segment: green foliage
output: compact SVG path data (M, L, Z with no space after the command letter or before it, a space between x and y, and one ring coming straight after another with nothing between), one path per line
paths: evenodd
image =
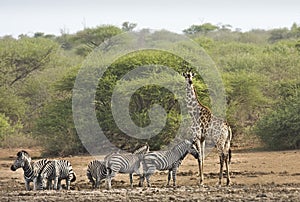
M49 155L54 156L61 155L76 154L81 153L85 151L77 135L72 116L72 110L71 99L67 99L65 100L59 100L51 103L45 106L41 114L41 116L37 121L36 128L37 136L38 140L42 142L44 150L44 155Z
M78 31L76 34L72 35L63 35L59 38L58 39L59 42L63 44L63 48L66 50L75 50L75 54L82 56L86 56L90 53L96 48L103 42L107 39L108 39L114 36L122 33L122 29L119 28L115 26L109 25L102 25L104 26L99 26L95 28L87 28L81 31ZM134 25L131 24L127 24L130 28Z
M3 140L4 136L13 132L11 127L10 126L9 122L9 118L4 115L5 114L0 113L0 140Z
M259 121L256 125L256 132L261 138L268 147L272 149L300 149L300 95L300 84L295 85L291 85L287 90L284 86L284 101L280 103L276 106Z
M141 51L129 54L119 59L111 65L99 81L99 83L96 94L96 110L99 123L104 132L109 139L117 145L122 145L126 140L126 144L123 149L129 149L138 142L148 141L151 148L155 149L159 149L164 145L168 144L174 137L180 125L182 117L180 113L180 108L177 100L169 90L159 86L171 86L179 80L184 78L179 74L171 76L168 74L162 74L162 66L172 67L178 73L182 72L182 59L176 56L166 52L150 50L146 51ZM138 67L151 65L152 71L139 73L136 78L131 78L131 80L125 80L118 85L124 87L118 90L126 96L127 90L125 89L130 89L143 83L144 87L140 88L132 95L129 106L130 115L133 121L137 126L144 127L150 124L149 114L149 110L153 105L158 104L163 107L167 114L167 120L166 125L162 131L156 136L147 140L141 140L130 138L118 129L111 112L111 101L112 93L117 83L125 74ZM196 86L198 90L199 98L207 104L210 104L205 87L205 85L201 85L196 82ZM159 85L145 85L154 79L161 81ZM119 135L117 139L120 142L114 142L115 141L113 134L118 133Z
M50 40L45 39L41 38L29 38L25 37L18 40L11 39L5 40L0 40L0 77L0 86L11 86L20 81L23 80L31 74L37 71L39 71L46 67L49 62L53 59L53 56L57 50L58 46L57 44Z
M8 35L0 38L0 138L2 142L1 146L35 145L36 141L31 138L35 137L48 155L62 155L79 153L85 151L76 133L73 121L71 101L74 82L84 57L93 51L97 46L110 38L126 31L132 31L137 25L133 23L124 22L121 28L109 25L103 25L93 28L86 28L74 34L70 34L63 30L60 36L49 35L37 31L32 38L26 35L20 35L18 40ZM288 149L299 148L299 112L300 44L299 40L300 32L299 25L295 23L289 28L285 28L269 30L252 30L247 32L233 31L230 25L215 25L207 23L199 25L193 25L183 31L204 49L216 64L223 79L227 97L227 117L236 137L255 134L269 147L273 149ZM172 140L182 120L188 118L181 115L178 101L179 97L174 96L170 89L160 87L175 81L180 81L181 77L167 74L159 74L161 66L172 67L178 74L184 70L182 58L165 52L152 50L145 50L132 53L121 57L111 65L100 80L97 89L95 103L98 120L107 137L122 148L130 150L141 142L148 141L152 149L158 149ZM122 77L132 70L143 65L153 65L154 71L145 73L143 83L155 78L161 80L160 85L146 85L138 89L130 99L130 117L137 126L145 127L150 124L149 109L156 104L161 105L167 113L167 124L158 135L147 140L130 139L120 131L114 122L111 110L111 99L112 93ZM196 75L195 84L199 100L205 105L211 107L208 89L200 75ZM168 31L164 30L152 33L145 29L140 31L150 37L146 40L155 40L158 45L164 45L165 39L172 40ZM140 84L142 78L139 74L134 80L122 80L123 87L134 87ZM128 140L128 144L121 144L124 139ZM121 92L126 94L126 89L120 88ZM86 85L90 85L90 81L86 79Z
M193 25L188 28L182 31L187 34L192 34L201 33L205 34L209 32L215 31L215 30L219 29L219 27L210 23L203 23L205 24L197 25Z
M138 25L135 23L131 23L127 21L123 23L122 24L122 30L126 32L129 31L133 31L133 29Z

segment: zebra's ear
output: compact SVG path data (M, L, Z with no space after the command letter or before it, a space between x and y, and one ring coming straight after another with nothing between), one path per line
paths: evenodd
M186 77L186 73L182 73L182 76Z
M22 156L22 152L24 151L20 151L17 153L17 157L21 157Z

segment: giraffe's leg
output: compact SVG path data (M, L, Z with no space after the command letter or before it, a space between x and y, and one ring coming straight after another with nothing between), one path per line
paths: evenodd
M201 185L203 184L204 176L204 165L205 151L205 139L201 144L201 148L202 146L201 151L201 172L202 170L201 175L201 183L200 181Z
M219 185L220 187L222 183L223 173L224 158L224 153L220 154L220 165L219 180Z
M202 172L202 160L201 162L202 156L202 151L201 144L199 139L196 140L196 144L198 151L199 155L198 156L198 160L197 158L198 162L199 176L199 184L201 185L203 184L203 180L202 175L203 177Z
M229 165L229 155L227 155L225 159L226 172L227 176L227 181L226 185L229 186L230 182L230 178Z

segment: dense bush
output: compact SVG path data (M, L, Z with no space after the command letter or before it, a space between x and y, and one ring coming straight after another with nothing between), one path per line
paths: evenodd
M273 110L268 113L257 123L256 128L256 134L260 136L263 141L269 148L277 150L280 149L300 149L300 90L299 85L291 86L289 88L285 88L285 97L284 101L275 106Z

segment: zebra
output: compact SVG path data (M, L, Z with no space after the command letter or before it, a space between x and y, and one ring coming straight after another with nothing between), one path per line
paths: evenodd
M93 160L88 164L87 172L87 176L89 180L92 184L92 188L98 188L100 184L100 181L106 178L107 175L106 162L107 161Z
M33 190L38 190L42 189L42 185L41 184L37 179L38 175L47 163L50 162L48 159L42 159L35 162L32 162L29 153L26 151L22 150L17 153L17 158L13 164L11 166L11 170L14 171L15 171L20 168L23 168L24 173L25 187L28 192L30 189L30 182L33 182Z
M106 161L114 154L119 154L119 150L118 152L112 153L106 156L103 161L99 160L93 160L88 164L87 173L87 177L92 184L92 188L99 188L99 187L101 180L105 179L107 176ZM145 145L139 148L132 153L134 154L141 154L148 153L149 151L149 145L146 143Z
M132 153L116 153L109 156L106 161L107 177L106 175L107 189L111 189L111 180L116 174L117 173L129 173L130 185L132 189L133 187L133 173L141 174L140 173L139 169L144 153L145 153L149 151L149 147L147 143L145 146L137 150L136 152Z
M176 173L179 166L188 153L193 154L194 158L198 158L198 152L195 146L192 142L188 140L185 140L174 146L171 150L161 151L155 151L145 154L142 162L143 166L143 174L140 180L140 186L143 186L144 179L146 178L148 188L149 187L151 186L150 181L150 177L153 173L154 175L155 170L168 170L168 180L167 185L168 187L171 179L171 172L172 174L173 182L173 186L176 186Z
M47 163L44 168L40 173L38 177L42 182L43 188L48 189L52 189L52 180L54 180L54 182L53 189L58 190L62 189L61 188L61 180L65 179L66 181L66 187L68 191L70 188L70 183L75 181L76 180L76 176L74 171L70 162L66 160L54 160L52 161Z

